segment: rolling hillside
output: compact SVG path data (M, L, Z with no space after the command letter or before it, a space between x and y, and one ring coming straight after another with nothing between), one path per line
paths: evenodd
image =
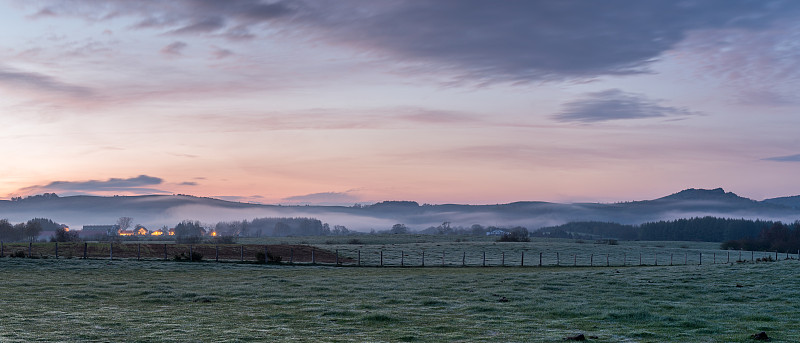
M80 196L26 199L14 201L0 201L0 218L6 218L15 223L37 217L46 217L75 228L93 224L112 224L121 216L133 217L135 223L151 227L172 226L184 219L199 220L206 223L262 217L313 217L333 225L344 225L353 230L367 231L371 229L384 230L396 223L404 223L416 231L448 221L454 226L469 226L473 224L503 226L520 225L532 229L575 221L594 221L638 224L643 222L705 216L791 221L800 219L800 206L796 206L798 197L779 198L756 201L723 190L688 189L659 199L618 203L577 203L567 204L543 202L518 202L494 205L459 205L455 204L423 205L408 201L389 201L361 207L325 206L282 206L232 202L216 199L181 195L119 196L112 197Z

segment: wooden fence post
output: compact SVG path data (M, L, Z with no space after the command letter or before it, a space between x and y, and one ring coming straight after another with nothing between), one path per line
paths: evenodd
M244 244L240 245L240 262L244 262ZM312 256L313 254L313 249L312 251Z
M193 254L193 247L190 243L189 248L189 256L190 262L192 262L194 257Z
M401 250L401 267L404 267L404 251Z
M0 258L4 257L4 244L1 240L0 243Z
M702 252L700 252L699 255L699 265L702 265Z
M32 256L32 242L29 242L28 253L28 257L31 258Z
M113 243L110 243L110 260L113 260Z
M557 266L560 266L560 259L559 252L556 252L557 262Z
M657 253L654 253L654 262L655 260L654 265L657 266L658 266L658 262Z
M727 262L725 263L730 263L730 253L731 252L727 251Z
M483 251L483 259L482 266L485 267L486 265L486 253L487 252ZM800 255L800 254L798 255L799 257Z
M607 260L607 266L610 266L610 261L609 254L606 254Z
M443 249L442 256L442 267L446 266L445 265L445 252Z
M542 257L543 253L541 251L539 254L539 262L538 266L541 267L542 265Z
M754 251L751 251L751 262L754 262Z
M264 250L265 264L269 262L269 258L268 247L266 244L264 247ZM337 251L337 266L338 264L338 249Z
M361 252L362 251L358 250L358 260L357 265L360 266L361 266Z
M623 266L626 266L627 260L627 253L625 252L623 256Z
M778 252L776 248L775 258L776 262L778 259Z
M524 251L525 250L521 251L521 262L520 266L523 267L524 265Z
M293 248L290 248L290 264L294 263L293 262ZM360 249L359 252L360 254Z
M218 262L219 260L219 246L217 245L215 245L215 262Z
M504 252L501 252L501 266L504 266Z
M58 259L58 242L55 242L55 258Z
M163 245L164 255L164 259L165 261L168 260L167 248L167 244L166 243Z
M590 257L590 266L593 266L593 254L591 254Z
M712 253L712 264L716 264L716 253L714 253L716 252Z
M466 257L466 253L467 252L463 251L462 258L462 266L463 268L466 264L465 263Z
M639 256L639 266L640 266L644 265L642 263L642 253L640 253Z
M423 249L422 253L422 257L421 266L424 267L425 265L425 252Z
M316 264L315 255L315 250L312 246L312 264Z
M574 265L576 268L577 264L577 253L575 253L574 256Z
M88 243L86 242L85 241L84 246L83 259L87 259L88 257Z
M673 264L673 255L671 252L670 257L670 266L674 265Z
M335 250L336 256L336 264L338 267L339 263L339 256L338 249Z
M383 250L380 250L380 266L382 267L384 266L383 259Z
M141 251L140 247L140 243L137 243L137 261L140 260L140 251Z

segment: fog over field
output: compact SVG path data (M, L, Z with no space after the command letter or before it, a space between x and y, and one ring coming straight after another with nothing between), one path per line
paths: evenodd
M209 225L222 221L249 220L266 217L304 217L315 218L331 225L343 225L354 231L385 230L398 223L406 224L411 230L420 230L447 222L454 226L468 227L474 224L486 226L523 226L531 230L573 221L603 221L634 224L650 221L709 216L725 218L765 219L792 222L800 215L800 202L792 202L785 199L757 201L741 197L721 189L707 190L689 189L659 199L618 203L584 203L566 204L539 202L522 202L494 205L422 205L408 201L388 201L364 206L284 206L243 203L187 196L75 197L34 198L0 202L0 217L19 222L36 217L45 217L78 229L85 225L114 223L121 216L134 217L134 222L155 229L165 225L171 227L183 220L196 220Z

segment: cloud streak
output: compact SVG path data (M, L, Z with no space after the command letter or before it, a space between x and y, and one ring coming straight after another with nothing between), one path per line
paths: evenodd
M51 76L39 73L22 71L12 68L6 66L0 65L0 84L15 88L27 88L42 92L82 97L92 95L93 91L88 88L68 83L63 82Z
M800 154L796 154L794 155L778 156L774 157L764 158L763 160L769 161L784 162L800 162Z
M196 114L175 117L178 121L184 123L189 120L204 127L213 127L217 130L234 131L272 131L304 129L309 130L337 130L403 128L414 127L422 124L431 126L460 127L478 126L483 127L494 125L501 126L506 126L510 124L495 124L483 120L472 113L456 111L449 111L425 108L400 106L394 107L360 109L326 108L279 112L258 113L235 116L216 114Z
M614 120L685 116L697 114L683 108L660 106L658 101L652 100L643 95L634 93L627 93L617 89L610 89L598 92L590 93L584 98L565 104L563 111L553 116L552 119L563 122L579 122L588 123Z
M349 192L325 192L294 196L283 198L282 201L292 204L303 204L326 205L351 205L362 200L357 196L348 191Z
M175 56L182 56L182 52L188 45L187 43L180 41L176 41L174 42L169 44L161 49L161 53L166 55Z
M19 191L26 194L38 192L64 192L70 194L90 194L106 192L127 192L137 194L151 194L170 193L165 191L152 188L152 186L157 186L163 184L163 179L156 177L144 175L130 178L112 178L105 180L71 181L54 181L48 184L26 187Z

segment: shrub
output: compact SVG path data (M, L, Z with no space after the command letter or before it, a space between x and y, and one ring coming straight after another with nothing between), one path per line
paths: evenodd
M774 262L776 261L771 255L766 257L758 258L757 257L756 262Z
M174 260L177 261L190 261L197 262L202 261L203 257L203 254L195 251L194 250L191 254L191 259L187 254L183 252L178 255L174 255Z
M280 263L282 260L282 258L283 257L274 255L268 252L267 254L268 262L273 263Z
M26 257L26 255L24 251L22 250L18 250L9 255L9 256L13 258L22 258Z
M530 242L529 234L527 229L523 227L515 227L510 230L507 234L501 236L497 241L500 242Z
M282 257L277 255L274 255L268 251L266 255L265 256L264 252L257 252L255 255L256 259L256 263L262 264L267 263L279 263L282 261Z
M347 242L348 244L357 245L363 245L364 243L360 240L356 238L352 238Z
M50 239L51 242L77 242L81 240L77 232L69 231L65 228L62 227L57 229L54 235Z
M181 237L176 237L176 243L181 244L197 244L201 242L202 238L199 236L179 236Z
M235 237L231 236L219 236L212 239L211 238L211 243L218 244L234 244L237 242L236 241Z

